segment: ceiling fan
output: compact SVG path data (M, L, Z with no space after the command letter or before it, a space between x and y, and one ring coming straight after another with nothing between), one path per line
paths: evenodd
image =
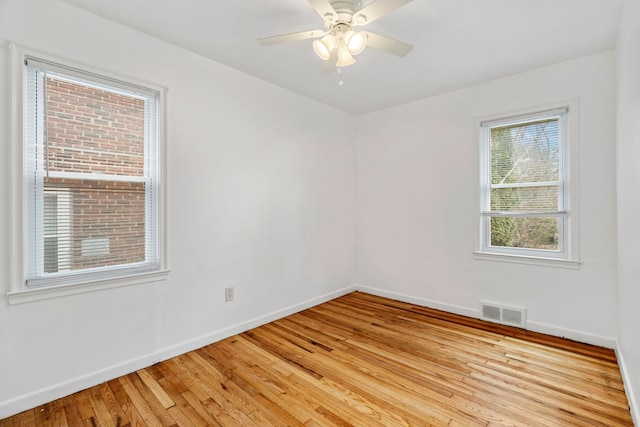
M407 55L414 46L382 35L366 31L356 31L356 27L361 27L378 19L413 0L374 0L363 8L361 0L307 0L310 4L323 19L325 30L312 30L273 36L257 39L258 44L265 46L299 40L314 39L313 47L316 54L325 61L324 73L332 72L337 67L345 67L356 62L354 57L360 53L368 46L401 57Z

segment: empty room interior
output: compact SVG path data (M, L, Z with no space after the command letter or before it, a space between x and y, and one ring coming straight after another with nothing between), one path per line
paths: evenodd
M640 51L640 0L183 0L0 0L0 425L80 425L465 425L640 425Z

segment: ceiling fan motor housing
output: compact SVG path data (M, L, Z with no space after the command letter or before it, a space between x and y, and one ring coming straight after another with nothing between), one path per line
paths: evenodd
M359 10L361 9L362 5L360 0L330 0L330 3L337 15L334 19L332 23L343 23L352 24L353 15Z

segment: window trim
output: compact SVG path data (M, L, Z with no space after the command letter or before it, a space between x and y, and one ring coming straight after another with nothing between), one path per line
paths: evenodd
M476 157L477 179L476 186L478 190L477 203L474 259L575 269L580 268L579 253L579 225L578 174L579 160L578 145L579 101L575 99L568 101L476 118L474 122L474 128L477 133L476 145ZM559 231L563 237L559 245L563 245L563 253L532 249L492 247L486 244L485 239L488 225L487 217L483 211L486 195L486 166L482 166L488 155L483 139L485 130L483 124L489 124L493 126L510 123L515 123L521 117L525 123L538 117L551 115L563 110L567 110L565 127L564 156L562 160L565 168L565 184L568 194L566 201L565 211L559 212L564 216L564 220L559 222L564 225Z
M167 178L166 173L166 94L168 90L163 86L126 77L109 71L105 68L97 67L64 58L60 58L17 45L10 42L9 47L10 58L9 62L10 94L10 104L9 156L11 160L10 171L10 225L11 257L10 262L8 300L10 304L15 304L113 288L157 281L166 279L169 272L167 254L166 209ZM130 271L114 270L114 275L110 276L88 274L84 277L68 282L62 281L42 287L27 287L25 267L27 250L24 239L24 199L23 190L24 182L23 139L24 135L23 124L23 98L24 76L23 67L28 57L83 71L92 76L102 76L110 81L121 82L140 88L147 88L158 92L157 115L158 146L157 150L158 162L157 192L158 202L156 243L158 250L157 268L151 271Z

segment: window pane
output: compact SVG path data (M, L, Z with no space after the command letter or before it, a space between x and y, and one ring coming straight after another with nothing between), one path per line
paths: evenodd
M525 217L523 218L503 217L490 217L491 237L491 246L547 250L558 251L558 235L559 219L555 218Z
M48 248L45 240L44 263L45 267L64 262L71 270L80 270L117 265L145 262L145 184L140 182L62 179L51 178L45 184L45 192L63 191L69 194L69 203L67 208L59 204L55 205L57 224L69 224L65 227L58 227L57 231L59 235L69 236L67 248ZM45 204L45 218L53 218L55 214L48 213ZM58 271L47 268L48 272Z
M144 176L144 145L145 103L143 99L100 89L54 77L48 76L46 85L47 103L46 109L47 119L47 167L50 172L98 173L115 175Z
M509 126L496 127L491 129L491 184L502 184L558 181L560 161L559 156L559 145L558 118Z
M551 185L547 186L535 186L508 188L493 188L491 191L491 210L501 212L555 212L560 211L558 193L559 189L559 185Z

